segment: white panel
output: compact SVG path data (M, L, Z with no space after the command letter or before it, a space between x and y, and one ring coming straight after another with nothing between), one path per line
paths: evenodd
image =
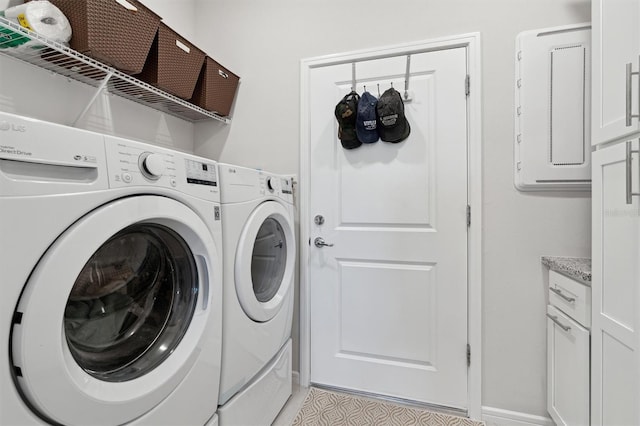
M432 225L433 219L431 212L433 179L435 172L433 142L436 122L435 118L434 76L430 74L412 75L411 86L417 98L424 104L418 109L410 108L408 103L404 108L411 127L411 135L405 140L397 144L381 141L371 144L365 144L354 150L340 150L338 153L341 195L340 205L341 221L343 225L365 224ZM368 87L375 87L378 83L381 89L390 87L389 80L381 79L366 83ZM430 134L422 134L422 129L429 129ZM421 116L414 115L414 110L422 112Z
M582 165L585 161L585 64L586 48L580 45L554 49L551 53L551 135L550 140L551 162L555 165Z
M515 114L514 151L515 155L514 176L516 187L521 190L589 190L591 181L590 152L590 73L590 54L591 32L587 24L583 24L526 31L519 34L516 41Z
M630 236L639 234L638 204L626 205L625 183L625 163L621 161L607 165L602 169L603 177L602 195L604 204L607 208L603 211L602 224L602 254L603 265L602 272L603 276L602 285L602 313L632 331L634 327L635 286L630 284L628 277L638 276L637 271L638 265L628 260L634 258L633 247L638 254L640 242ZM620 251L620 247L625 247L624 251Z
M638 399L636 383L638 378L634 376L633 366L636 364L634 351L603 331L602 339L602 425L637 425L637 405Z
M436 278L435 269L430 265L381 264L362 262L340 262L340 342L339 347L341 353L368 357L380 362L403 362L428 366L434 364L435 342L435 294Z

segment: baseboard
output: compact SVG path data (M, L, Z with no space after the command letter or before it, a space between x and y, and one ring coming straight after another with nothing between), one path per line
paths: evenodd
M539 416L525 413L512 411L490 407L482 406L482 419L486 424L486 426L555 426L555 424L550 417Z

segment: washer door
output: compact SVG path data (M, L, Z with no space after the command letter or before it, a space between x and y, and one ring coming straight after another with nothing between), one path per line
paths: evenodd
M254 321L263 322L267 321L274 317L280 309L286 297L292 286L295 256L295 244L293 228L293 224L286 209L280 203L273 201L268 201L261 204L252 212L241 234L236 254L235 269L235 285L238 299L245 313Z
M209 315L209 285L217 284L209 265L217 256L212 235L205 223L193 210L174 200L158 196L141 196L121 199L97 209L81 219L61 235L40 260L28 281L18 306L13 327L11 352L18 386L34 410L45 420L67 425L84 425L97 423L120 424L132 421L162 402L184 378L197 359Z

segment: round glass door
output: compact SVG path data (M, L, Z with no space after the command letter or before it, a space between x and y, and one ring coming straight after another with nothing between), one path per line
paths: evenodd
M209 227L195 211L178 201L162 196L145 195L119 199L96 209L78 220L60 235L44 254L29 277L17 307L19 321L13 324L10 350L17 386L31 409L51 424L93 424L98 419L107 424L129 424L171 397L184 398L179 388L202 355L204 338L212 331L212 285L220 281L216 245Z
M251 261L251 274L254 292L258 301L264 303L269 301L276 295L284 277L287 257L287 243L286 236L282 227L276 219L269 217L262 224L259 229L255 238Z
M259 205L249 217L240 237L236 254L235 271L235 283L238 299L245 313L252 319L259 322L265 322L274 317L280 309L293 284L293 274L295 258L295 244L292 219L283 205L274 201L268 201Z
M103 244L84 266L74 284L67 302L64 317L65 336L71 353L78 365L89 374L101 380L117 382L135 379L152 370L171 354L186 332L195 309L198 291L196 266L191 252L184 239L168 227L155 224L135 224L119 232Z

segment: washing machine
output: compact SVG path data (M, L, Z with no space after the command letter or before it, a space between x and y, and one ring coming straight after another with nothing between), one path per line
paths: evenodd
M222 372L218 415L221 426L236 425L270 425L291 394L292 384L291 355L291 332L293 312L296 247L294 222L293 179L257 170L219 163L223 231L224 263Z
M0 352L0 425L60 424L65 425L193 425L216 424L221 355L222 285L222 259L219 189L215 162L162 148L12 115L0 112L0 270L2 274L2 296L0 300L0 340L5 347Z

